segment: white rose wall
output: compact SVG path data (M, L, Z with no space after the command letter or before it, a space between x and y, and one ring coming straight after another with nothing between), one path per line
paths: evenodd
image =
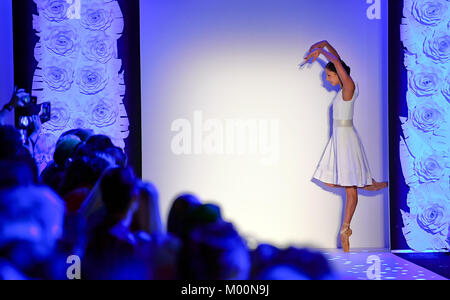
M35 149L37 162L40 170L51 160L57 139L65 131L76 128L92 129L95 134L103 134L110 137L115 145L129 152L130 162L140 175L140 134L136 135L139 130L140 116L140 88L139 55L132 52L139 51L139 32L134 32L140 19L134 19L138 10L138 1L98 0L81 1L77 0L29 0L13 1L14 10L15 44L16 84L27 88L38 99L38 103L51 102L51 120L42 125L41 135ZM32 78L22 75L30 70L30 65L34 68ZM131 110L132 122L127 110ZM23 10L29 11L25 18Z
M401 117L403 137L400 142L400 157L406 183L410 188L406 198L409 211L401 211L404 225L403 233L409 247L418 251L448 249L450 244L449 232L450 218L450 93L450 1L418 1L404 0L404 17L401 28L401 39L406 49L404 63L408 73L408 87L406 98L408 109L408 116Z
M390 48L391 62L396 62L391 67L390 77L397 79L390 81L390 129L391 155L399 159L392 162L390 167L391 189L391 246L393 250L436 251L448 251L450 240L449 234L450 218L450 100L449 96L450 54L450 2L445 0L422 1L418 0L404 0L402 5L392 5L391 32Z
M52 120L43 125L36 156L41 169L52 157L56 140L63 131L80 127L93 129L95 133L109 135L117 146L124 148L136 173L156 183L160 191L163 217L177 192L191 191L223 207L225 215L237 224L241 232L259 239L281 244L289 242L330 248L335 247L341 214L343 194L331 194L308 180L328 138L328 117L326 99L332 100L333 91L325 91L320 84L323 68L317 64L303 73L296 69L306 47L317 40L328 39L335 44L359 81L361 97L355 107L355 123L367 150L374 177L378 180L390 180L389 190L374 197L362 192L356 217L353 241L356 247L390 248L395 251L447 251L449 246L450 198L450 78L449 63L450 0L383 1L380 19L368 20L366 13L369 4L364 0L353 0L337 5L335 1L322 1L316 15L310 15L319 4L309 1L248 1L245 6L252 18L231 8L240 5L238 1L215 1L230 9L210 10L198 0L186 0L183 4L170 1L144 0L13 0L14 50L14 83L37 95L39 104L47 101L52 103ZM210 117L222 120L229 117L241 120L247 117L280 118L280 160L289 162L277 169L251 169L253 162L213 156L179 158L171 152L170 141L173 136L170 126L175 119L192 119L196 110L201 110L205 119ZM287 79L274 85L276 101L269 103L263 94L253 103L233 102L224 81L214 83L212 75L240 74L251 83L245 89L262 90L260 81L250 81L268 70L282 71L285 63L293 68L276 76ZM236 181L236 190L224 184L226 180L214 173L219 168L230 170L226 176ZM200 19L203 14L212 14L204 20L216 24L225 16L231 21L220 26L201 27ZM316 133L303 136L309 143L298 142L303 129L314 126ZM326 18L331 26L313 27L318 17ZM266 50L257 48L262 39L271 37ZM212 41L213 45L201 55L192 51L207 46ZM291 92L302 96L283 103ZM279 176L263 184L254 180ZM346 22L342 21L335 15L346 14ZM293 86L306 79L310 84ZM238 36L234 45L223 47ZM221 93L221 103L212 102ZM242 168L240 172L233 172L234 165ZM247 172L252 175L237 182ZM254 69L243 69L252 62ZM198 98L189 98L189 90ZM259 111L265 104L268 111ZM154 6L158 13L149 11ZM208 95L204 102L199 98Z
M69 129L80 128L92 129L97 134L104 134L111 137L115 145L125 148L125 140L128 136L128 117L123 101L126 88L121 70L122 62L118 57L117 42L123 31L124 24L122 12L117 1L104 0L83 2L75 1L70 5L66 0L59 1L35 0L37 6L38 14L33 16L33 28L40 39L35 48L35 58L38 63L33 82L33 94L38 97L39 102L50 102L52 107L51 121L42 125L42 136L37 145L37 160L41 171L51 159L50 154L60 134Z

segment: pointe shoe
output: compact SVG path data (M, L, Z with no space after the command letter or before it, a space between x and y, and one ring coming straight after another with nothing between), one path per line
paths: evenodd
M372 178L373 182L372 185L367 186L362 189L364 189L370 191L377 191L387 187L388 186L388 182L377 182L373 179Z
M349 252L350 249L349 238L352 234L352 231L348 224L346 224L344 223L342 228L340 232L340 236L341 242L344 252Z

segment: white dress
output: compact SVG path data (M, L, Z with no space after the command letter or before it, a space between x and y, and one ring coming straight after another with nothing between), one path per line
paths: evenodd
M333 133L325 149L314 173L313 177L323 182L333 184L344 186L356 186L361 187L372 184L372 178L367 158L365 154L363 146L357 133L353 125L353 119L354 105L359 93L358 85L355 83L355 91L353 97L350 101L344 101L342 97L342 88L337 94L333 101L332 107L333 111Z

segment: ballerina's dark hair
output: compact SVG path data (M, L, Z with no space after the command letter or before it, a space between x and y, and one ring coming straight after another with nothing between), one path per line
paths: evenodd
M326 66L326 69L335 73L337 73L336 67L335 67L334 63L330 61ZM339 60L346 71L348 75L350 75L351 69L348 65L347 66L343 60Z

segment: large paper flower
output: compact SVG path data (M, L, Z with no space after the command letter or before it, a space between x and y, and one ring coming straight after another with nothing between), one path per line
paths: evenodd
M50 21L56 22L60 22L65 20L67 19L67 15L68 9L71 5L65 0L34 0L37 4L39 12L46 18Z
M441 81L439 77L439 71L432 67L421 67L423 68L418 68L414 70L409 71L409 85L412 90L416 95L420 97L427 96L431 96L435 94L439 91L440 87Z
M447 12L447 4L441 1L431 1L415 0L412 5L412 14L416 20L420 23L424 25L431 25L433 26L438 24L442 21L445 16Z
M51 120L43 124L43 128L52 131L65 130L70 120L70 111L68 105L65 103L60 101L56 101L51 103Z
M99 98L101 99L93 100L90 104L88 110L89 123L97 127L105 127L114 124L117 120L119 114L119 110L114 100L105 98Z
M106 86L108 82L108 76L105 68L101 66L86 66L78 69L77 79L77 83L79 86L81 93L88 95L93 95L98 93L103 90Z
M432 36L426 38L424 44L424 53L433 60L438 63L446 64L449 60L450 56L450 37L447 32L435 31Z
M417 158L414 162L414 169L419 177L419 181L423 183L428 182L434 182L440 180L445 173L446 159L447 158L434 154L432 155Z
M433 234L437 234L447 230L448 228L448 212L444 204L435 203L426 206L420 210L417 217L417 221L420 227L427 232Z
M405 229L409 231L407 235L416 239L416 241L411 241L418 246L422 247L428 244L426 248L433 249L439 249L445 246L449 220L450 198L448 195L448 188L432 183L425 183L423 185L411 188L408 193L408 206L410 209L410 220L405 222ZM411 225L418 225L416 226L406 226L408 222Z
M444 117L442 108L441 108L435 103L431 101L422 102L417 105L412 113L412 121L414 126L419 129L425 132L429 132L439 128L444 121Z
M67 61L62 61L52 60L42 66L43 81L48 85L50 89L61 92L69 90L74 80L74 72L71 63Z
M65 56L73 53L76 49L78 38L77 33L75 29L68 26L54 26L47 31L43 40L44 44L48 50L56 54Z
M117 41L112 39L105 34L101 33L96 35L90 36L85 43L83 47L82 52L86 58L92 61L101 63L105 64L115 55L115 51L114 44Z
M103 31L109 28L113 21L112 13L110 9L109 10L107 5L106 7L98 4L100 3L92 2L94 3L87 3L82 6L82 18L81 23L84 28L94 31Z

